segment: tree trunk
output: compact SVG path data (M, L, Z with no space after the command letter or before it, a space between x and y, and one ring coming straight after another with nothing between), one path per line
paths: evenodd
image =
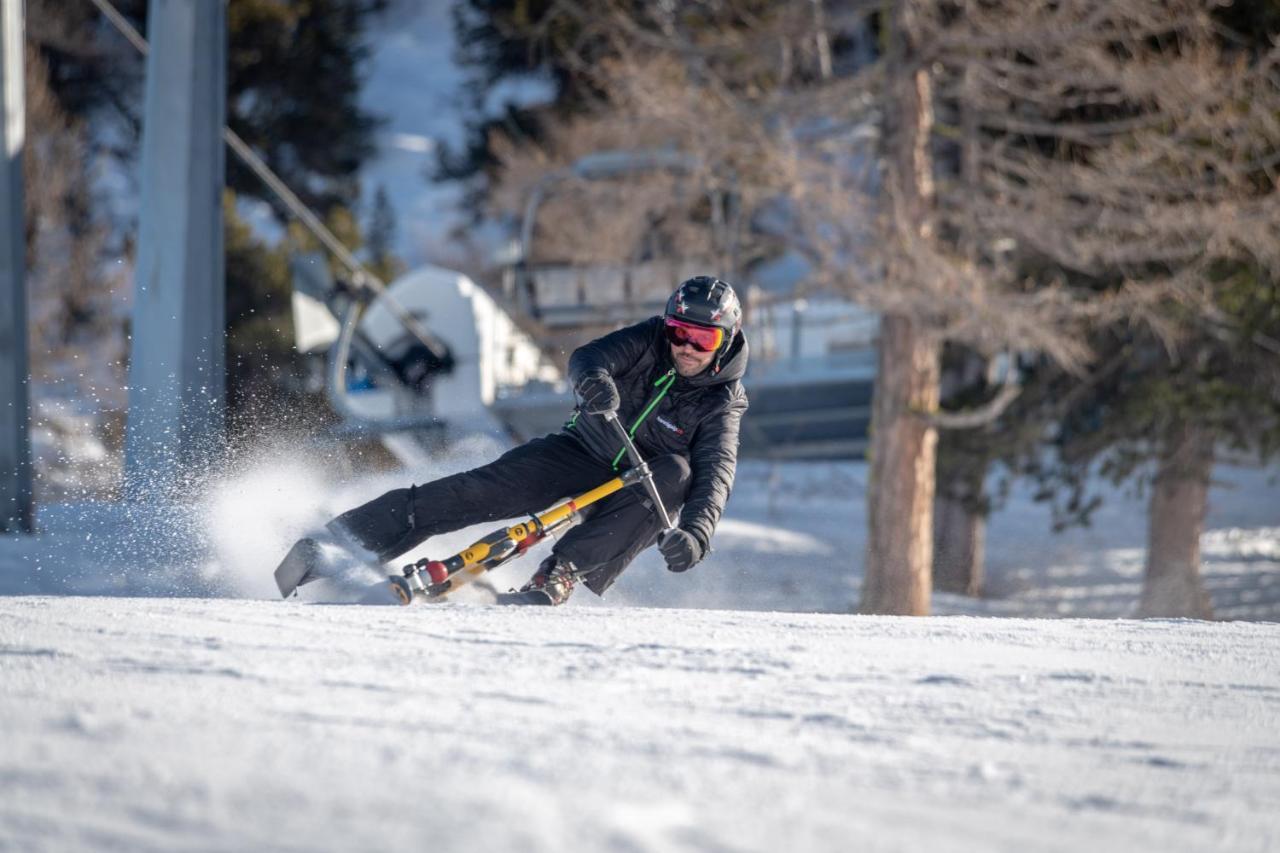
M919 326L920 318L888 312L881 318L869 453L868 541L860 611L869 614L927 615L930 607L937 430L917 413L935 414L939 403L940 355L937 343ZM893 212L891 233L899 240L904 258L888 265L886 287L911 286L908 278L918 274L910 262L911 246L933 237L934 180L930 141L934 119L930 72L917 57L918 10L913 2L896 3L890 24L886 74L888 85L883 154L892 166L885 192Z
M1143 589L1137 615L1141 617L1181 617L1213 619L1212 605L1200 578L1200 539L1207 507L1207 497L1214 453L1213 439L1210 432L1194 424L1184 423L1177 427L1165 441L1150 501L1147 559Z
M872 413L868 507L868 543L860 611L868 614L927 615L930 607L934 492L937 431L915 413L936 411L939 394L939 359L936 345L918 331L910 319L896 314L882 317L878 347L879 361Z
M984 576L985 546L985 516L973 509L970 503L963 498L940 492L935 502L933 573L933 582L935 590L973 597L981 595ZM958 484L945 484L948 492L956 488Z
M934 512L933 586L934 590L976 597L982 593L985 555L985 508L984 492L988 466L986 452L974 453L972 431L963 429L943 429L939 435ZM941 358L940 400L964 403L979 389L986 389L987 360L969 347L951 345L944 348Z

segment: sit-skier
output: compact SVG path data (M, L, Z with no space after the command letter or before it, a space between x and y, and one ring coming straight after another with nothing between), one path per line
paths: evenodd
M569 360L569 375L578 403L575 414L560 432L532 440L509 451L490 464L420 485L391 491L328 522L327 531L343 545L365 549L377 562L388 563L433 536L484 522L530 515L565 497L591 490L629 466L617 434L601 415L615 412L649 465L664 505L674 514L679 506L677 527L665 532L646 492L636 487L624 489L583 510L583 521L562 536L522 590L526 601L556 605L566 601L578 580L601 596L639 553L656 541L670 571L683 573L704 558L735 478L740 421L748 402L740 381L747 367L748 347L741 329L742 309L730 284L701 275L683 282L669 298L664 315L612 332L576 349Z

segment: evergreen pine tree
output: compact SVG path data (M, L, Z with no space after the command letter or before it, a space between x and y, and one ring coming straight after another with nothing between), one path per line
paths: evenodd
M368 265L372 272L386 282L391 281L404 272L404 264L397 256L394 250L397 224L394 210L384 186L379 185L375 193L369 224L367 229L366 254Z

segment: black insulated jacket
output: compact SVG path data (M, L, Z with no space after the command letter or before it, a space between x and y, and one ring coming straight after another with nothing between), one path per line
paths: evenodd
M632 432L638 449L645 458L666 454L678 454L689 460L692 476L688 494L680 514L679 526L699 540L705 552L731 492L735 473L741 419L749 404L741 382L748 362L748 345L739 331L716 374L709 369L692 378L680 377L675 371L660 316L641 323L612 332L575 350L569 361L569 380L575 385L589 371L603 369L615 380L620 396L619 420ZM566 427L566 432L577 437L593 455L606 464L629 467L615 431L602 417L578 414Z

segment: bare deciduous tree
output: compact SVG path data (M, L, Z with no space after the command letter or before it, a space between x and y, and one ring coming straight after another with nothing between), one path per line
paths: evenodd
M807 193L808 243L824 250L833 283L847 277L848 257L876 258L870 269L881 277L851 284L885 314L884 333L900 336L905 317L928 335L963 342L989 354L1003 347L1042 352L1070 370L1082 371L1092 356L1085 342L1087 329L1118 322L1146 326L1175 351L1189 331L1217 314L1209 265L1225 257L1248 257L1275 271L1278 212L1275 180L1264 177L1278 146L1276 53L1251 62L1223 56L1215 46L1206 3L1080 2L961 3L950 7L904 2L894 5L882 98L884 180L873 187L881 214L869 252L858 215L873 204L839 176L839 158L829 157L826 177ZM929 514L900 489L873 487L864 610L920 613L927 608L900 599L886 606L880 594L888 574L903 588L917 588ZM1206 466L1183 466L1160 477L1165 497L1152 503L1152 559L1193 570L1199 559L1165 534L1204 514L1203 488L1169 489L1208 474ZM871 446L873 472L888 469L907 477L909 457L931 453L927 437L911 448L904 426L886 435L881 420ZM902 378L882 363L876 394L907 400ZM941 155L964 159L963 180L949 180L934 160ZM1164 459L1182 458L1181 440L1172 435ZM900 542L895 551L876 550L879 541ZM878 533L880 523L910 528ZM1160 516L1180 511L1183 521Z
M739 236L746 255L766 255L782 240L808 255L813 273L808 286L843 292L883 315L873 424L864 612L928 613L936 429L992 418L1017 390L1007 387L982 416L946 417L937 413L941 342L961 342L982 355L1029 350L1082 375L1092 360L1087 331L1121 322L1149 329L1173 352L1191 328L1220 316L1207 266L1222 258L1245 257L1271 270L1280 269L1280 206L1274 173L1280 142L1277 50L1260 57L1225 57L1214 36L1210 0L965 0L944 4L905 0L892 3L748 4L711 0L681 5L679 16L649 16L623 3L560 1L550 14L573 16L578 32L610 42L612 61L593 69L608 100L592 121L649 144L666 144L697 156L706 185L731 180L755 228ZM878 63L842 68L829 51L837 32L853 44L873 14L886 47ZM1153 537L1170 526L1152 521Z

